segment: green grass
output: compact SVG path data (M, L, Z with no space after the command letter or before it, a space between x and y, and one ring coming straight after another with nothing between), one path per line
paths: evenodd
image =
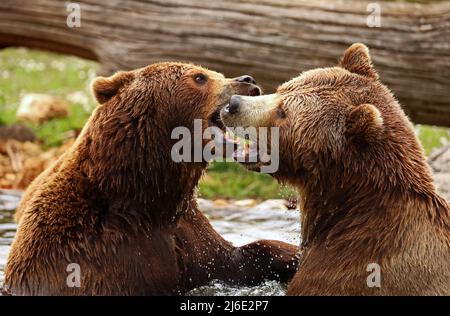
M45 147L59 146L68 132L81 129L96 104L89 90L89 85L99 65L76 57L20 48L11 48L0 50L0 123L9 124L16 122L15 113L22 96L27 93L47 93L62 97L70 102L70 115L65 118L53 119L41 125L29 125L35 132ZM199 195L205 198L232 198L236 199L251 198L286 198L294 195L291 189L279 186L276 181L269 176L248 171L237 163L216 162L211 164L206 175L200 184ZM441 146L444 140L450 140L450 133L448 129L429 126L417 125L416 129L427 154L434 148Z
M416 127L416 131L424 149L427 155L431 153L433 149L441 147L445 142L450 141L450 129L447 129L434 126L421 125L417 124Z
M32 128L43 142L45 147L56 146L60 145L66 132L82 128L95 105L94 101L89 90L89 84L98 68L98 64L75 57L21 48L0 50L0 123L9 124L16 122L15 114L21 99L26 93L47 93L66 99L71 103L69 117L53 119L39 126L31 124L26 124Z
M251 172L246 169L237 163L225 162L213 162L210 166L206 175L200 184L200 197L207 198L232 198L236 199L255 198L269 199L270 198L287 198L294 195L294 191L289 188L280 186L270 175Z

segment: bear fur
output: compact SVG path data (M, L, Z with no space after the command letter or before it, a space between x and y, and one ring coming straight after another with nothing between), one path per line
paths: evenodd
M344 54L338 66L307 71L279 87L273 96L242 97L236 113L222 112L222 119L227 126L279 126L279 144L280 166L274 177L296 187L300 195L302 239L299 269L288 287L288 295L450 295L450 209L448 203L437 194L430 169L412 125L393 95L380 81L371 61L367 46L354 43ZM261 162L246 164L250 169L259 170Z
M168 295L179 294L215 279L240 284L254 284L267 278L285 281L292 277L296 270L295 257L298 248L281 242L264 240L236 248L218 234L198 208L195 198L196 186L208 162L174 162L171 158L171 149L176 140L171 139L171 131L180 125L192 129L194 118L202 119L205 125L232 94L254 95L260 89L251 83L225 78L220 74L194 65L177 63L160 63L136 70L118 73L109 78L99 77L93 83L93 92L99 103L73 146L31 184L24 195L16 215L19 225L5 269L5 287L16 295ZM78 265L81 277L80 285L66 281L75 270L71 263Z

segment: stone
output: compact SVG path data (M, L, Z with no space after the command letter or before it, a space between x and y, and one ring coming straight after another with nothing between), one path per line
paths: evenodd
M17 120L28 121L36 124L40 124L53 118L60 117L66 117L69 113L69 103L64 100L54 96L46 94L26 94L22 99L19 107L16 113Z

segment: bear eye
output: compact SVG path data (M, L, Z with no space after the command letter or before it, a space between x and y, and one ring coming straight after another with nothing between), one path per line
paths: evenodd
M200 85L202 85L206 83L208 79L207 76L201 73L199 73L194 76L194 78L195 82Z

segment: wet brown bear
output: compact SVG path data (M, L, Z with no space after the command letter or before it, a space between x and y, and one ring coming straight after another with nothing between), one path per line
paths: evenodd
M191 163L187 162L176 163L171 158L171 148L175 141L171 139L171 132L175 127L184 126L192 129L195 117L213 125L218 123L218 109L226 103L232 94L259 95L259 89L249 76L226 80L221 74L188 64L172 63L160 63L133 71L119 73L109 78L98 77L93 84L93 91L100 105L95 110L76 142L56 163L38 177L27 190L18 211L19 228L11 250L5 271L5 286L15 294L26 295L167 295L180 293L214 279L244 284L254 284L266 278L288 280L294 273L297 266L293 262L297 247L274 241L260 241L237 248L221 238L198 209L195 198L196 186L208 162ZM81 282L77 288L76 277L70 272L76 272L77 266L70 263L80 265Z
M310 70L284 84L272 95L252 97L231 97L230 106L222 111L222 118L227 126L279 126L280 168L273 176L295 186L301 195L302 249L299 268L288 288L288 295L450 295L450 215L448 203L436 193L431 172L412 125L390 91L380 81L372 66L367 47L361 44L356 44L347 49L338 67ZM247 165L253 169L260 169L261 162Z

